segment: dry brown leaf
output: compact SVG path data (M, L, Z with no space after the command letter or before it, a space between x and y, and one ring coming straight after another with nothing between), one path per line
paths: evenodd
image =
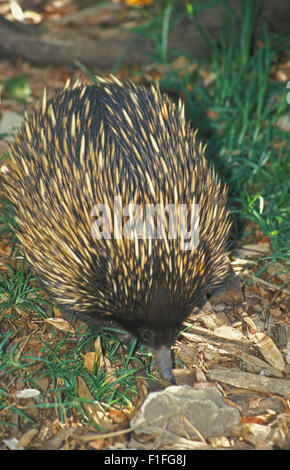
M97 352L87 352L85 355L84 360L84 364L87 370L92 371L90 372L94 371L95 368L98 362L98 357L96 353Z
M116 381L117 380L116 369L110 365L107 365L106 366L106 377L105 379L107 383L112 383ZM105 357L105 361L109 363L110 364L110 361L106 358ZM115 384L115 387L119 386L117 385L119 384Z
M53 306L53 313L55 318L62 318L62 314L61 312L57 307Z
M96 351L90 351L85 354L84 360L85 366L87 370L92 371L95 369L96 365L98 365L99 369L103 369L105 366L105 360L102 349L100 339L100 337L98 337L94 344L95 350Z
M62 331L69 332L75 334L75 331L71 324L66 320L62 318L47 318L45 321L51 325L55 328Z
M101 338L102 337L98 336L94 343L95 355L97 359L99 366L100 370L104 368L106 364L105 359L102 348L101 342Z
M96 340L94 344L95 352L88 352L85 354L84 361L85 366L89 371L93 371L98 364L99 369L106 369L106 382L111 383L117 380L116 369L112 367L111 363L108 358L104 356L102 349L100 335Z
M268 411L270 412L261 415L251 416L243 416L241 419L241 423L256 423L261 424L266 422L274 416L276 415L275 411L271 410Z
M109 416L112 421L113 422L119 424L123 423L128 419L127 415L122 411L124 410L116 409L113 408L109 410Z
M285 363L281 353L277 347L272 339L264 333L258 332L253 335L251 335L253 339L260 351L268 363L278 370L283 371L285 367Z
M112 430L114 427L112 423L104 409L99 402L95 402L87 386L85 381L80 377L78 377L78 394L80 398L89 400L94 403L91 403L84 401L83 406L88 416L88 418L105 430Z
M259 330L253 320L243 311L241 315L243 319L249 328L249 335L252 339L268 363L278 370L283 371L285 367L285 363L281 353L277 347L272 339L267 335Z
M94 343L94 348L97 354L102 354L101 338L102 337L98 336Z
M100 367L101 368L105 368L106 370L106 381L110 383L114 382L117 379L115 367L112 367L110 360L103 354L100 337L98 337L94 344L95 349L97 354L99 355Z

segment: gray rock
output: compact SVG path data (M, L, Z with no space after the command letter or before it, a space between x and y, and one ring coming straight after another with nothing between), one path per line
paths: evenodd
M138 412L131 421L131 425L137 434L142 433L172 438L181 437L198 440L201 438L223 435L229 435L231 428L240 421L240 414L237 409L229 406L225 403L221 394L217 389L213 388L198 390L186 385L184 386L171 386L160 392L151 393L147 398Z

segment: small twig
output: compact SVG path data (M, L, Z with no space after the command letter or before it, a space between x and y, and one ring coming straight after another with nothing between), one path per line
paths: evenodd
M200 439L203 443L207 443L204 437L203 436L195 426L184 416L183 417L183 418L185 422L188 426L190 426ZM192 438L188 437L188 440L192 440Z
M267 304L269 304L269 301L261 296L254 293L252 293L248 296L251 297L253 297L257 298L261 301Z
M278 290L289 295L290 295L290 290L275 284L269 282L255 276L256 275L248 274L249 277L253 279L256 283L261 283L265 285L270 289L274 290Z
M273 304L274 304L276 300L283 291L283 290L282 286L274 295L271 300L268 308L271 308Z
M126 434L135 430L137 428L131 428L133 427L121 430L103 434L94 434L82 436L80 436L80 439L86 442L91 441L98 439L105 439L116 436L124 434Z

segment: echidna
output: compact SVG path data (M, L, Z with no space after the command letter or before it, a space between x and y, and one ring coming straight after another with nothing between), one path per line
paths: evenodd
M206 162L202 145L197 145L196 134L185 121L183 104L175 105L155 87L146 88L112 78L95 85L78 84L72 88L68 87L48 101L45 94L35 110L26 118L11 147L11 156L5 177L9 198L12 202L18 227L17 234L29 263L53 301L62 307L98 319L112 319L153 349L162 378L172 382L171 345L182 323L193 309L200 306L206 292L224 279L227 271L227 242L230 225L226 201L226 190L211 167ZM200 208L194 220L195 228L199 228L199 242L184 250L184 231L176 234L172 228L177 228L181 220L180 211L176 219L171 219L166 207L184 207L187 220L194 203ZM135 218L147 208L156 209L158 204L166 209L163 223L155 230L156 214L151 217L148 231L148 219ZM106 216L100 219L100 207L106 207ZM122 219L122 208L131 208ZM122 203L118 208L116 215L116 200ZM107 222L112 222L112 232ZM118 226L121 219L124 227Z

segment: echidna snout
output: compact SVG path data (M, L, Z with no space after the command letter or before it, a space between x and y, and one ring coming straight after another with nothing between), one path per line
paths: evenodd
M146 327L141 328L138 333L138 338L139 336L141 342L150 348L152 352L161 377L163 379L174 384L176 383L172 371L172 355L171 346L178 335L179 329L175 327L169 327L165 324L161 329L159 324L159 328L155 327L150 329Z
M41 102L25 120L11 145L11 154L4 177L8 197L13 205L17 227L17 235L30 266L54 302L63 308L98 319L103 318L114 320L153 349L163 378L172 382L170 349L174 336L172 332L179 328L194 307L199 307L206 292L223 281L227 272L227 243L230 227L229 214L226 205L226 190L205 157L205 147L197 141L196 134L186 122L182 103L176 106L154 86L147 88L109 78L96 85L77 85L72 88L67 87L53 98L48 100L45 93ZM147 208L164 208L165 216L158 229L150 222L151 236L140 236L136 229L133 237L118 236L106 229L106 236L97 237L94 228L96 216L95 207L105 205L115 222L114 206L116 197L120 197L124 208L133 203L144 214ZM182 208L187 221L191 220L191 208L197 206L199 210L198 226L199 232L198 242L191 249L184 249L184 230L177 231L177 236L172 236L172 227L179 227L180 216L172 226L168 208Z
M169 346L161 346L160 348L155 350L152 347L152 351L154 355L159 371L161 378L173 384L177 383L176 382L172 372L172 368L171 347Z

